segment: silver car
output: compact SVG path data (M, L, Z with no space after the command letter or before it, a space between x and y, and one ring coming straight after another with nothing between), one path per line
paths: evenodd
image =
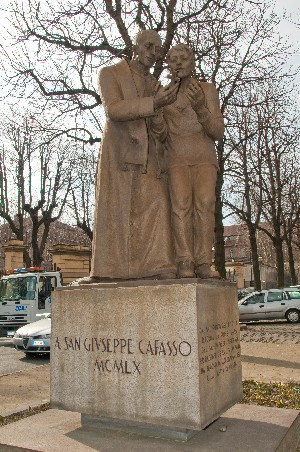
M50 353L51 324L51 314L48 314L47 317L37 321L21 327L16 332L13 338L14 347L18 350L25 352L26 355L30 355L36 353Z
M259 320L281 319L285 319L289 322L296 323L300 321L300 289L287 288L282 290L278 289L267 290L263 290L259 292L255 292L243 298L238 302L239 316L240 321Z

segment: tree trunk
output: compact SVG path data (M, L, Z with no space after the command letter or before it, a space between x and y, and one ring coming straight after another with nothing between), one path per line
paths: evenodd
M215 268L220 274L222 278L226 279L225 256L224 237L223 214L222 210L223 206L222 198L223 176L223 172L221 169L218 173L216 187L216 194L215 217Z
M51 220L51 216L50 215L50 219L44 221L44 228L40 244L39 248L39 252L41 261L42 262L45 249L49 233L50 229L50 226L52 222Z
M247 224L249 234L249 238L251 250L252 260L253 273L254 281L254 289L258 291L262 290L261 289L261 282L260 267L260 263L258 257L258 250L256 236L256 231L253 225Z
M293 252L292 245L287 239L286 242L288 251L289 265L289 266L291 278L291 283L292 285L296 285L297 283L297 277L295 269L295 265Z
M284 286L284 259L282 245L282 240L278 238L276 238L274 243L275 247L276 256L277 270L277 284L278 288L283 288Z
M23 215L17 215L19 224L19 228L14 231L13 231L17 239L18 240L22 241L24 244L24 222ZM31 260L28 249L25 249L23 252L23 265L27 268L31 266Z
M31 265L31 259L29 254L28 249L27 249L23 251L23 261L26 268L30 267Z
M32 253L33 255L32 260L33 262L33 266L40 266L42 262L42 259L40 253L38 242L38 225L34 222L33 221L32 228Z
M93 232L85 220L81 221L77 220L77 226L84 231L87 236L88 236L91 241L93 240Z

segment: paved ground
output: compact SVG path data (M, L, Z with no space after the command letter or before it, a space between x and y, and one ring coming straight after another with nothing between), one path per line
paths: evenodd
M245 324L247 329L241 329L241 352L243 379L249 379L266 382L288 382L293 381L299 383L300 379L300 324L290 324L285 321L280 322L276 321L266 321L262 322L252 322Z
M81 423L80 413L51 409L41 413L10 424L0 429L0 452L31 452L35 451L52 452L172 452L272 452L296 452L296 445L300 437L300 419L296 410L290 410L251 405L241 405L237 404L204 430L200 431L187 442L178 441L155 438L142 435L105 429L95 430L84 427Z
M293 381L300 384L300 324L292 325L285 322L259 322L247 324L247 329L241 331L241 340L242 362L243 379L250 379L267 382L286 382ZM26 369L20 372L5 376L0 376L0 415L13 411L17 408L27 406L50 399L49 387L50 383L50 365L37 359L38 365L30 360L26 359ZM25 357L21 357L22 366L25 361Z
M9 375L0 377L0 416L3 416L24 409L47 402L50 398L50 363L43 366L39 366Z
M50 372L49 355L43 355L28 357L22 352L14 349L12 343L12 339L0 339L0 415L15 411L16 408L28 408L29 405L39 405L44 401L50 400Z
M38 366L44 365L49 363L49 355L41 355L37 356L27 357L24 352L15 350L12 344L12 340L0 340L0 376L22 371Z
M269 382L293 382L300 383L300 346L296 344L291 344L287 343L283 344L264 343L252 342L247 342L241 341L242 374L244 380L254 380L268 383Z

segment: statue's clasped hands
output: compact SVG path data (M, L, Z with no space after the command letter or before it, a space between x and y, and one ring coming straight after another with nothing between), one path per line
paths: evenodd
M192 108L196 111L202 108L205 104L205 99L204 94L201 88L195 79L191 79L190 83L188 87L185 92L186 96L187 96L191 103Z

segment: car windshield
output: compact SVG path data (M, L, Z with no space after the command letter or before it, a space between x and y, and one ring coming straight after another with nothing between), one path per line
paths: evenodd
M4 300L8 300L17 301L21 299L24 300L35 300L36 280L36 276L23 276L25 277L20 277L2 280L0 289L1 299Z

